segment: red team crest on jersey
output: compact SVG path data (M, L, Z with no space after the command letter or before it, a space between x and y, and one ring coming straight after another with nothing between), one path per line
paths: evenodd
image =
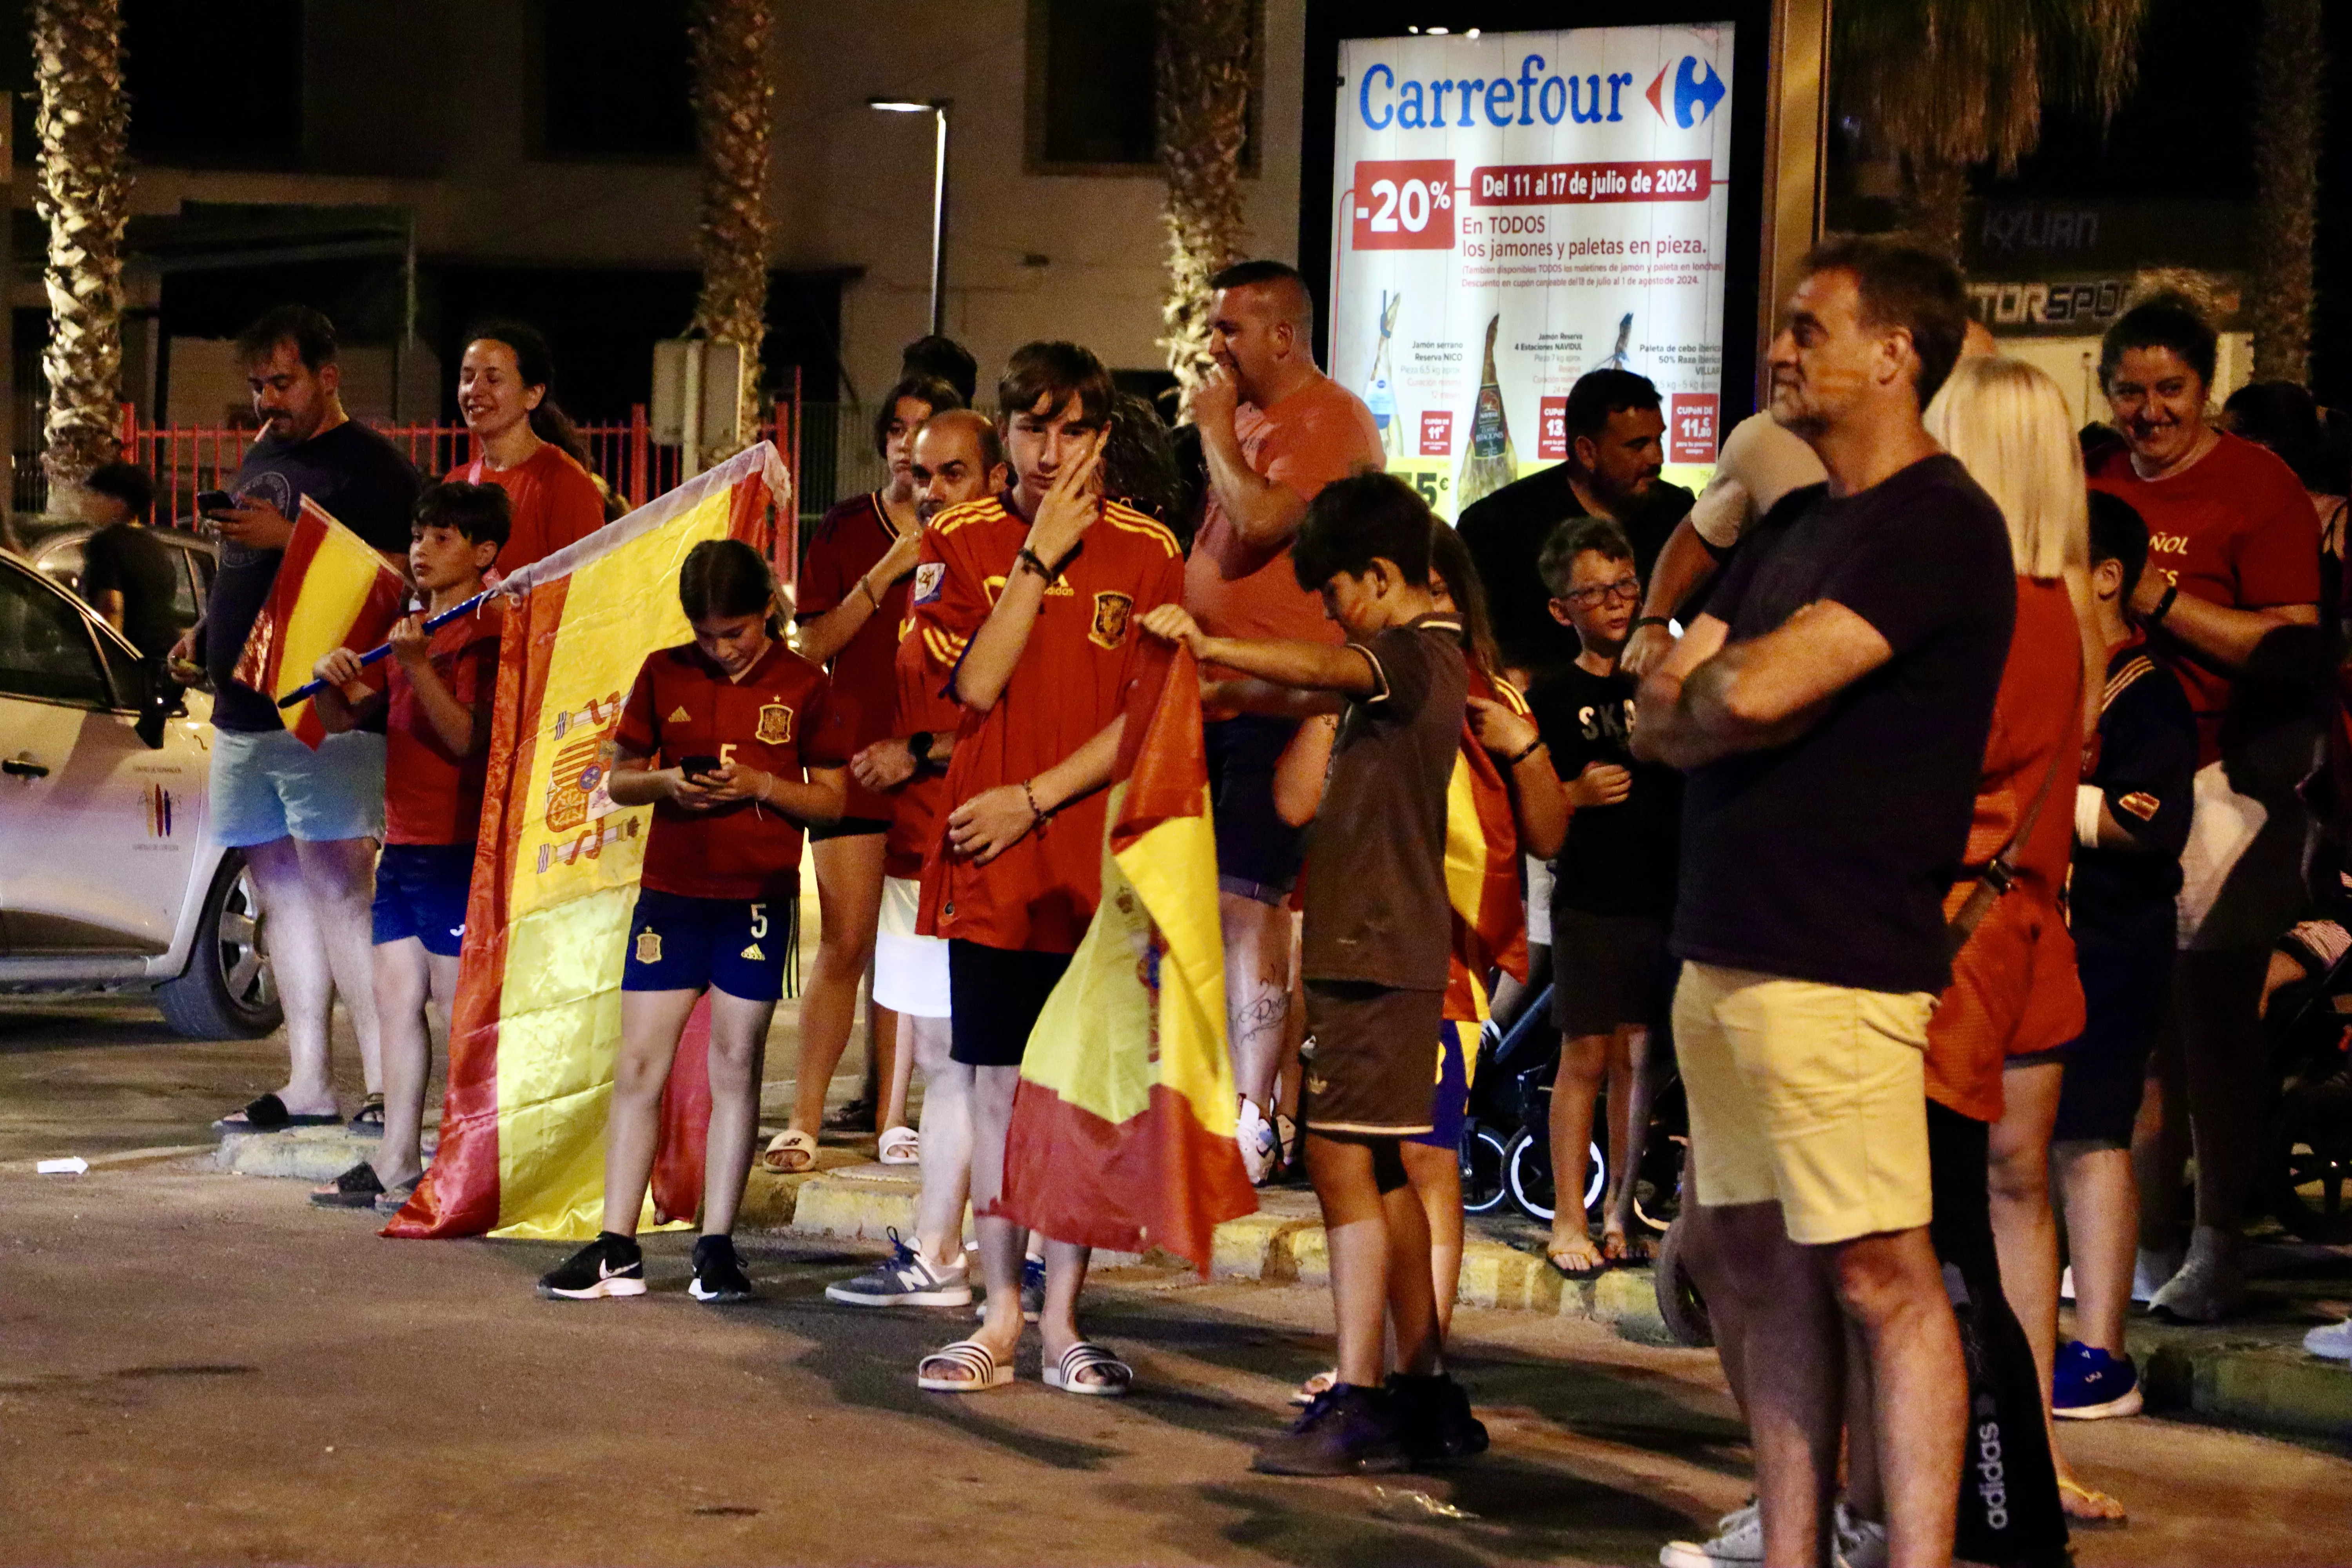
M1130 595L1116 592L1098 592L1094 596L1094 616L1089 638L1105 648L1117 648L1124 640L1128 627L1133 599Z
M793 708L778 703L770 703L760 709L754 738L761 743L774 746L789 744L793 740L794 713Z

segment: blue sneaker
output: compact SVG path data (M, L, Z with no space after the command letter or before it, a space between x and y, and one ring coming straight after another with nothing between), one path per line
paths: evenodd
M1021 1295L1024 1322L1035 1323L1040 1321L1045 1299L1045 1269L1042 1258L1024 1258ZM985 1321L986 1310L984 1300L974 1308L974 1319Z
M2053 1414L2061 1418L2089 1420L2134 1415L2143 1409L2143 1398L2133 1361L2077 1342L2069 1342L2059 1349L2053 1371Z

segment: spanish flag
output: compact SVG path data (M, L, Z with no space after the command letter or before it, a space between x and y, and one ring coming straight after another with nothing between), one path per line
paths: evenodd
M380 645L403 615L407 595L405 581L380 552L305 496L269 594L233 669L234 678L276 701L312 679L316 661L338 646L365 652ZM315 750L326 733L308 700L283 711L285 726Z
M1152 642L1130 696L1108 815L1099 906L1065 976L1047 1001L1027 1046L1008 1140L1003 1206L1022 1223L1056 1239L1133 1253L1156 1246L1208 1269L1213 1226L1257 1207L1235 1143L1237 1100L1227 1052L1223 958L1197 666L1189 651Z
M1465 721L1448 792L1444 871L1452 931L1452 959L1444 1017L1459 1022L1483 1026L1491 1007L1485 976L1497 968L1524 982L1528 970L1524 911L1519 885L1519 851L1510 789L1490 754ZM1526 716L1525 700L1507 683L1496 682L1496 699Z
M624 952L651 808L617 806L607 793L608 746L631 683L646 654L691 636L677 595L679 567L695 544L726 536L761 542L771 493L788 498L791 486L772 446L763 443L506 580L500 591L515 595L505 620L482 821L470 890L438 1151L423 1184L383 1234L412 1237L481 1235L551 1239L589 1239L601 1228L604 1128L619 1037ZM657 1224L692 1217L698 1202L709 1102L703 1027L689 1026L670 1077L647 1219Z

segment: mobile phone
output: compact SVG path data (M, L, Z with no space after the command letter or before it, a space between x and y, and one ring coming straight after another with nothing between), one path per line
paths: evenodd
M706 755L690 755L682 759L680 765L682 773L690 779L718 774L722 765L717 756Z
M198 492L195 499L196 510L199 516L208 518L216 513L236 510L236 500L225 490L212 489Z

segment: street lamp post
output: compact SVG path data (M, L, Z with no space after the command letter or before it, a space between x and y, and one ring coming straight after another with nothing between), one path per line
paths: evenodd
M876 98L868 100L869 107L880 111L898 113L930 113L935 119L936 141L933 192L932 257L930 281L930 332L936 336L943 331L945 238L946 233L950 100L922 100Z

